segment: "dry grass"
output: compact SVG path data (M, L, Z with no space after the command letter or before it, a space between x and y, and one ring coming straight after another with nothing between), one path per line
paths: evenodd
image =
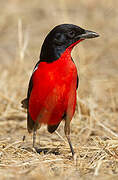
M1 5L0 10L1 14L0 25L0 60L1 64L0 69L0 151L0 179L30 179L28 180L41 179L67 179L71 180L76 179L88 180L95 179L118 179L118 91L118 60L118 38L117 34L118 30L118 17L117 13L118 2L104 0L100 1L94 0L82 0L78 1L74 0L55 0L50 1L46 0L42 1L35 0L31 1L25 0L24 1L18 0L5 1L1 0ZM71 135L72 141L77 157L76 163L72 160L69 147L65 140L62 123L56 134L51 135L47 132L45 127L42 127L39 132L40 144L37 136L37 146L41 152L37 153L32 150L32 136L27 134L26 125L26 112L21 107L20 102L26 95L27 87L30 75L34 66L37 61L42 41L49 30L56 25L64 22L73 23L100 33L101 38L89 41L82 42L73 52L73 56L79 66L80 83L78 99L78 105L76 113L71 125ZM23 143L23 135L26 135L26 139Z

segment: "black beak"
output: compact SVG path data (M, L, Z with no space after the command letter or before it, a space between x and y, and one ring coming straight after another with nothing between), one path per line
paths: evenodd
M81 40L82 39L86 39L99 37L99 34L95 32L87 30L84 30L86 31L82 34L76 37L79 38Z

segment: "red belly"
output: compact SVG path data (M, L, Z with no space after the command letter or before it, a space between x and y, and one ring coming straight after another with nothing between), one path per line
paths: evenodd
M75 111L76 99L76 93L77 73L76 68L74 63L70 60L69 61L65 60L61 61L58 60L54 62L49 64L50 63L42 62L40 63L38 69L34 72L33 77L33 88L30 96L29 103L29 112L33 121L37 121L40 123L48 124L49 125L53 125L57 124L61 121L64 114L66 113L70 119L71 120Z

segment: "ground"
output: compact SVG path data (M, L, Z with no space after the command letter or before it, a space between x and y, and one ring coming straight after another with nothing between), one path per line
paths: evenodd
M0 179L27 179L25 180L53 179L57 180L64 179L74 180L78 179L82 180L97 179L105 180L118 179L118 92L117 88L118 82L118 35L118 2L104 0L100 1L94 0L72 0L62 0L56 1L42 0L25 1L17 0L5 1L1 0L0 4L0 16L1 14L0 24L0 101ZM56 25L62 23L73 23L87 29L95 31L100 34L100 38L89 40L82 42L73 50L72 55L77 66L80 79L76 112L71 124L71 135L72 143L76 153L76 160L72 159L69 147L63 132L63 121L55 134L48 133L44 125L37 134L37 143L36 141L37 153L32 148L32 135L29 135L26 128L26 111L21 108L20 101L26 96L28 83L30 76L34 66L38 60L40 51L41 45L47 33ZM24 134L27 138L23 141Z

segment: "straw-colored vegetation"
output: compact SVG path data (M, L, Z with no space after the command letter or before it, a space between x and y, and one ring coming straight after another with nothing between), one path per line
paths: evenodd
M0 179L21 179L36 180L58 179L71 180L80 179L84 180L99 179L118 179L118 7L118 1L109 0L104 0L100 1L96 0L72 0L51 0L35 0L31 1L25 0L15 0L5 1L1 0L0 5L0 93ZM26 112L21 107L20 102L26 95L28 83L32 70L38 59L41 45L46 35L52 27L61 23L71 23L79 25L87 29L93 30L99 33L102 37L86 41L79 44L73 51L72 55L78 67L80 79L77 110L71 124L71 138L77 157L75 163L71 158L70 150L63 132L63 121L56 133L50 135L47 131L45 127L40 128L37 138L37 148L42 148L44 151L37 153L32 150L32 136L27 133L26 124ZM25 141L22 140L24 135L26 135Z

